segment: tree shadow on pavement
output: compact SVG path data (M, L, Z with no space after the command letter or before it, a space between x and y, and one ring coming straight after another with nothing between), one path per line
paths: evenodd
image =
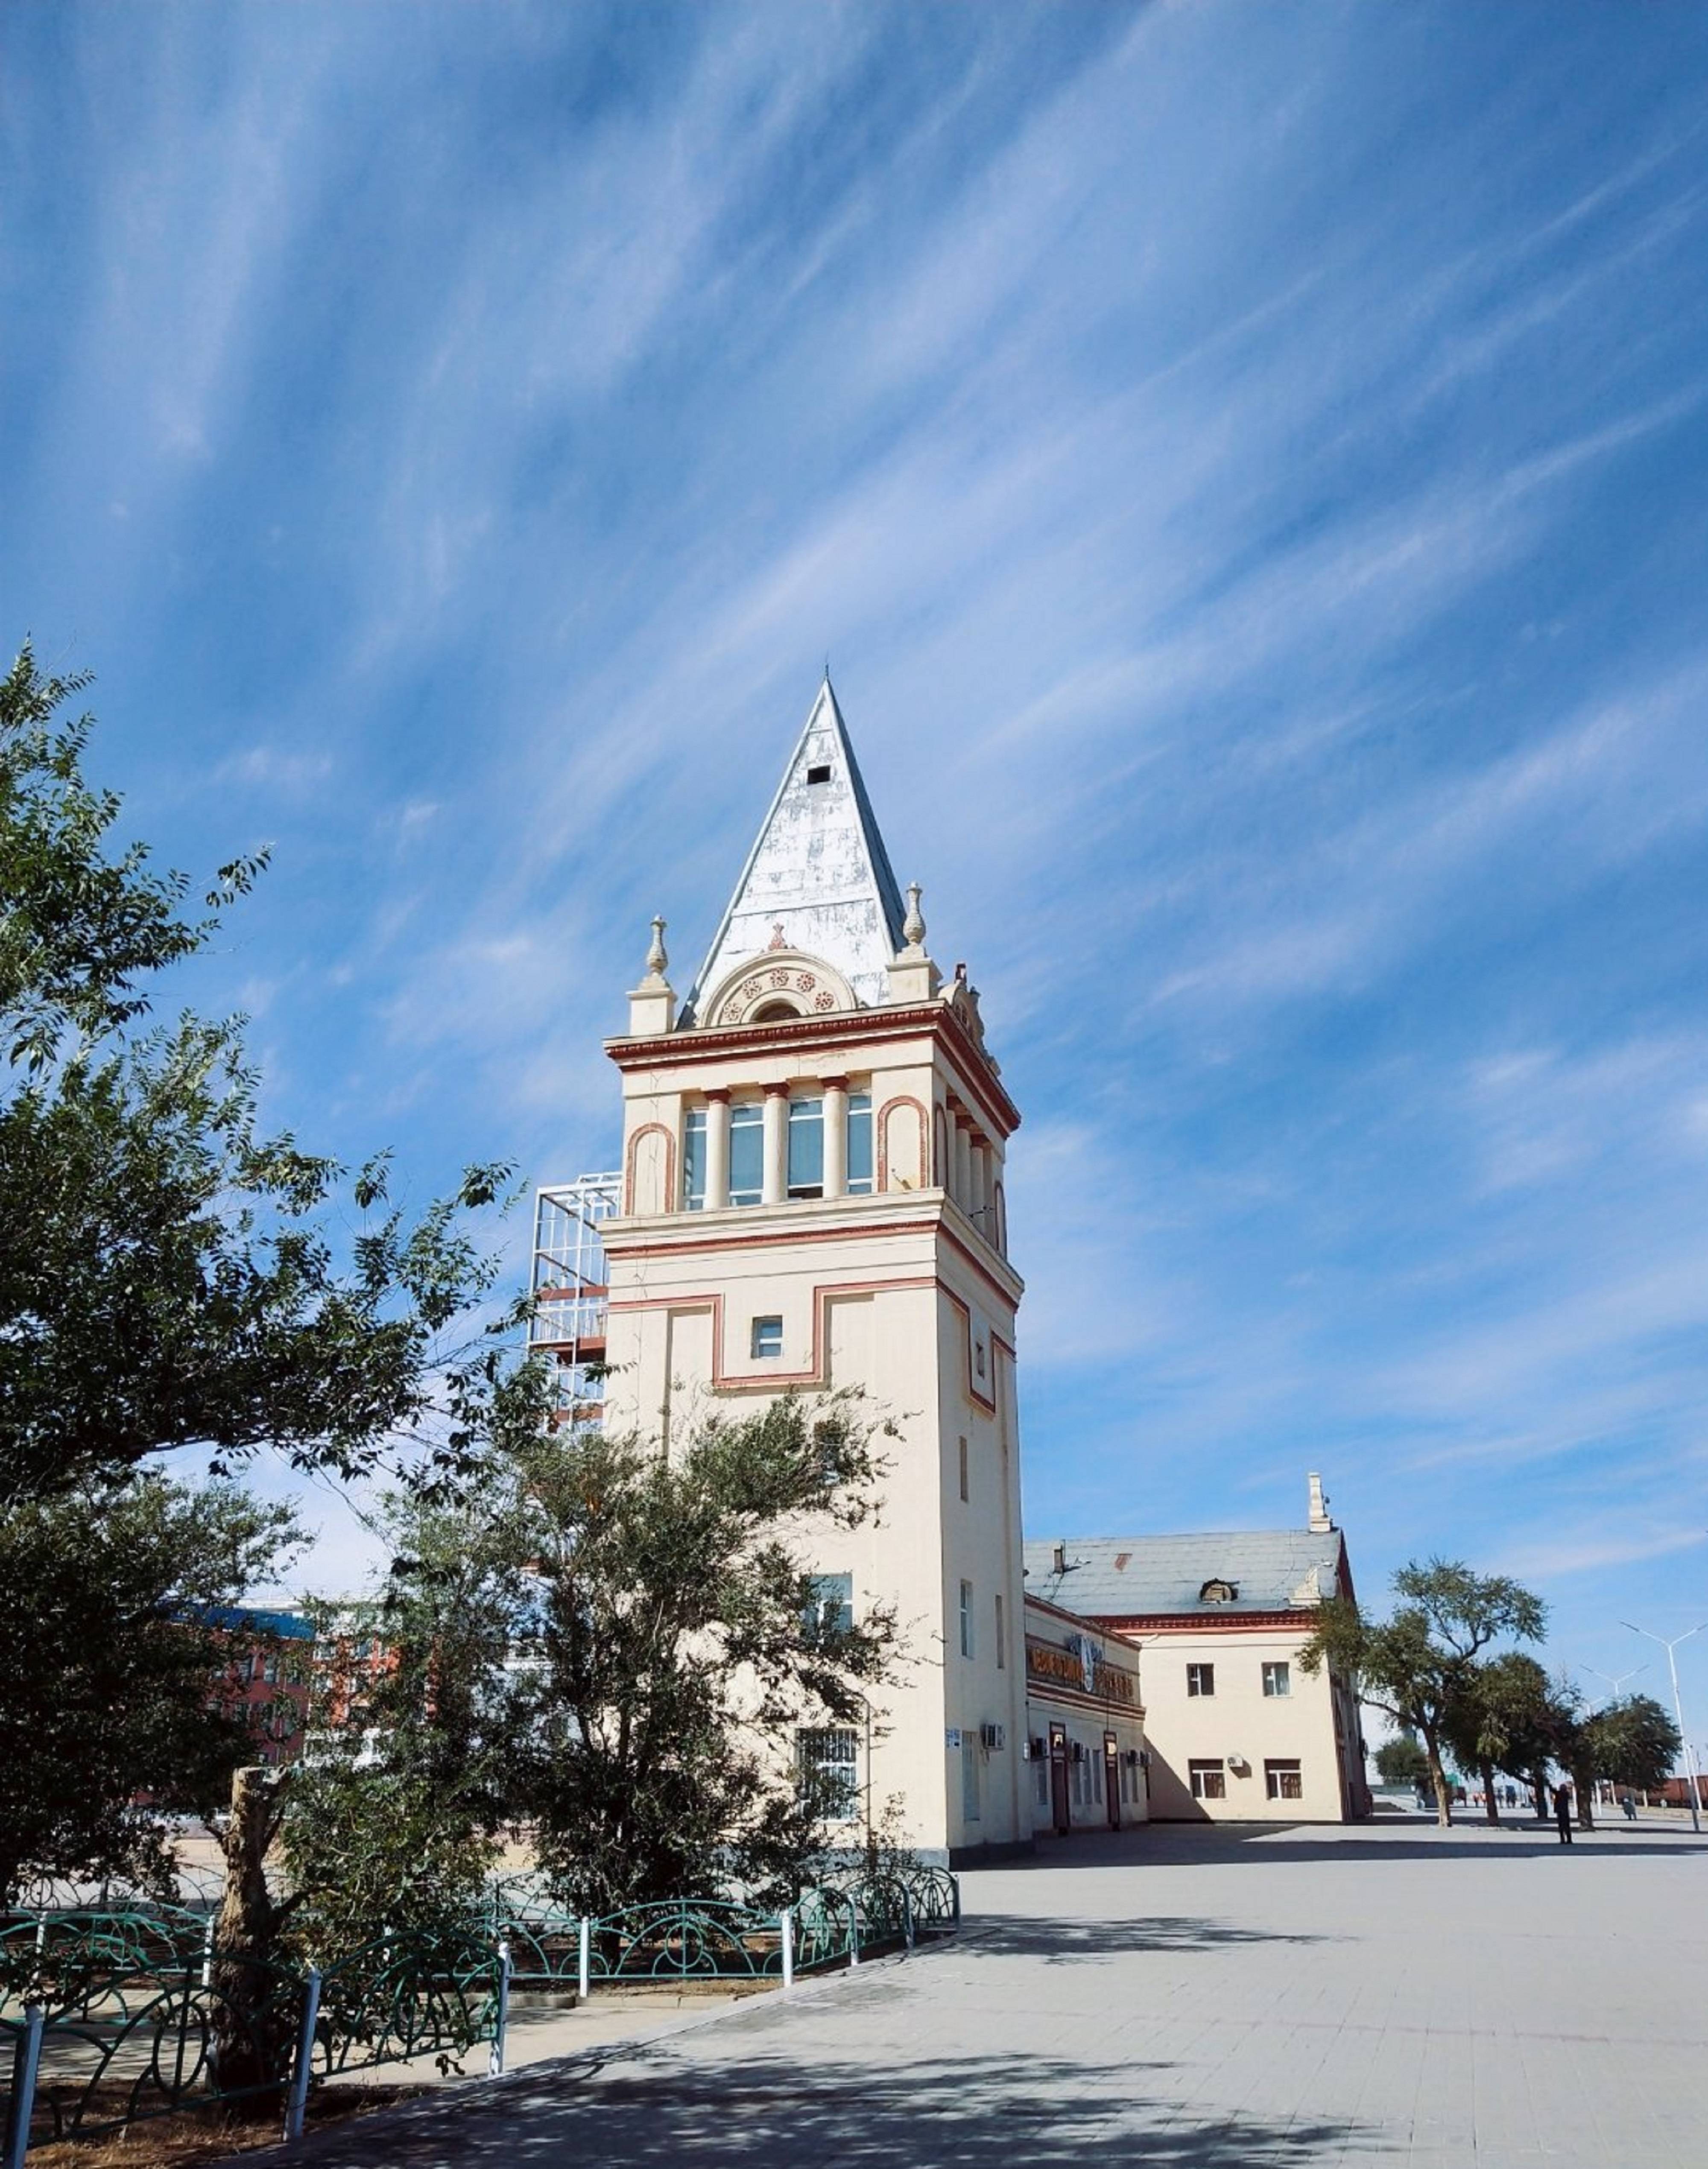
M954 1947L970 1956L1026 1956L1058 1964L1150 1952L1187 1952L1268 1943L1304 1945L1340 1939L1313 1934L1241 1927L1223 1920L1198 1916L1149 1916L1126 1919L1095 1920L1019 1916L995 1916L980 1917Z
M1341 2121L1284 2119L1204 2112L1145 2098L1145 2076L1166 2065L992 2056L901 2060L883 2069L774 2055L694 2060L662 2043L629 2051L620 2062L537 2067L493 2086L312 2135L292 2152L246 2156L247 2164L339 2165L339 2169L634 2169L662 2162L724 2169L810 2169L817 2165L948 2169L1005 2160L1033 2166L1099 2161L1180 2169L1302 2169L1357 2142L1367 2154L1384 2143L1374 2131Z

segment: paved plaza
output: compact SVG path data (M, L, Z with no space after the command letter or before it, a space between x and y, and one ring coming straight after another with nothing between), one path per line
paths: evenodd
M1535 1825L1438 1832L1422 1822L1358 1829L1230 1831L1167 1827L1073 1842L1017 1867L966 1877L967 1932L958 1943L741 2005L635 2047L606 2046L310 2136L294 2162L534 2169L656 2164L790 2165L1127 2162L1225 2169L1254 2164L1378 2164L1414 2169L1508 2169L1539 2163L1702 2169L1708 2161L1708 1959L1703 1937L1708 1845L1659 1826L1605 1830L1565 1851Z

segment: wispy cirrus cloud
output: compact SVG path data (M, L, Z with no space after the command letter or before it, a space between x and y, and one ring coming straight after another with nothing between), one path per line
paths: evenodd
M659 909L686 955L715 919L828 650L897 864L924 879L933 946L969 960L1026 1126L1012 1163L1031 1505L1083 1527L1297 1517L1300 1470L1326 1462L1369 1589L1412 1546L1528 1560L1588 1650L1604 1588L1673 1601L1692 1555L1651 1545L1703 1468L1701 914L1708 824L1708 638L1699 604L1708 291L1708 32L1567 13L1544 41L1517 15L1240 9L338 8L13 11L0 23L4 236L0 571L29 626L99 668L107 747L140 826L182 864L216 864L256 829L277 837L275 870L205 977L211 1005L264 987L276 1097L301 1134L353 1157L387 1135L422 1173L505 1152L544 1177L610 1161L616 1102L601 1054Z

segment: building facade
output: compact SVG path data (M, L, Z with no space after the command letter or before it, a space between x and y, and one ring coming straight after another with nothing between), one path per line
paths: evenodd
M702 965L681 998L671 985L660 920L624 1036L606 1044L622 1081L623 1133L618 1211L599 1225L606 1272L603 1421L670 1447L713 1412L754 1408L782 1392L859 1388L872 1415L894 1423L882 1516L860 1532L803 1531L810 1568L840 1602L896 1606L905 1647L899 1684L875 1697L873 1726L814 1749L859 1771L847 1794L899 1809L908 1840L929 1857L960 1859L1030 1841L1016 1357L1021 1280L1006 1255L1005 1151L1020 1119L986 1044L977 997L961 967L946 979L928 954L917 887L903 903L829 679L825 679Z
M1028 1592L1073 1608L1136 1648L1143 1691L1151 1818L1161 1820L1344 1821L1371 1812L1355 1682L1326 1667L1312 1677L1298 1663L1322 1602L1354 1594L1344 1534L1330 1521L1318 1478L1310 1477L1308 1522L1304 1529L1032 1543L1025 1548Z
M1028 1735L1023 1751L1029 1771L1033 1834L1040 1838L1129 1827L1150 1819L1145 1708L1140 1699L1137 1649L1073 1613L1027 1594L1024 1607Z

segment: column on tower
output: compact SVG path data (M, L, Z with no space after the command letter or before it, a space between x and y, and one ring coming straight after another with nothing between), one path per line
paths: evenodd
M989 1198L988 1170L989 1154L987 1142L980 1132L975 1131L971 1135L969 1157L970 1178L968 1206L969 1216L979 1221L983 1232L988 1235L990 1229L985 1224Z
M822 1083L824 1138L823 1157L823 1195L827 1200L844 1196L846 1186L847 1104L847 1078L840 1076L825 1078Z
M953 1122L953 1196L964 1210L969 1209L971 1185L971 1129L963 1111L958 1106L952 1106L951 1115Z
M706 1180L704 1209L709 1211L724 1210L729 1205L730 1095L728 1089L718 1088L708 1091L706 1095L707 1105Z
M788 1087L787 1084L771 1084L766 1085L763 1111L763 1175L762 1202L769 1205L785 1200L787 1191L787 1161Z

